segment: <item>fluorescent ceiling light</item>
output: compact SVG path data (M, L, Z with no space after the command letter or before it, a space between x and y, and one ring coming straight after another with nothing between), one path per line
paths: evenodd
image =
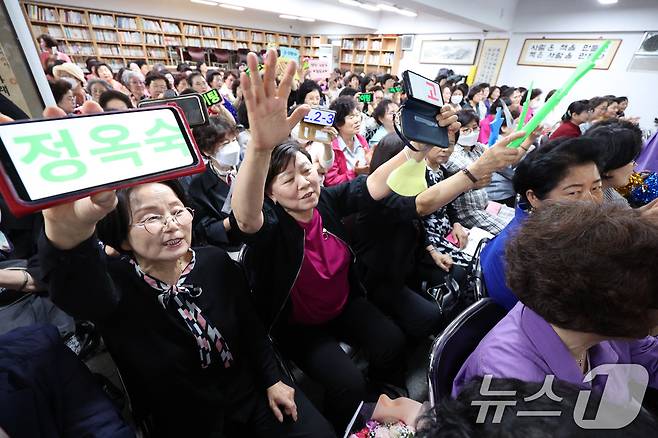
M617 0L598 0L600 4L606 5L615 4L619 1Z
M398 14L409 17L416 17L417 15L417 13L413 11L403 9L399 9L397 12Z
M379 7L377 5L365 3L361 3L360 5L359 3L359 7L365 10L372 11L379 11Z
M280 18L292 20L296 20L297 18L298 17L291 15L287 15L283 14L278 16L280 17Z
M313 18L305 17L298 17L296 18L300 21L309 22L314 22L317 21Z
M223 8L228 9L239 11L243 11L246 9L243 7L234 5L226 4L223 3L218 5Z
M203 0L190 0L193 3L202 4L204 5L215 6L218 4L215 2Z
M339 0L340 3L352 6L360 6L360 2L353 0Z
M379 3L381 4L377 4L377 6L380 10L384 11L393 12L397 13L399 10L398 8L392 5L385 4Z

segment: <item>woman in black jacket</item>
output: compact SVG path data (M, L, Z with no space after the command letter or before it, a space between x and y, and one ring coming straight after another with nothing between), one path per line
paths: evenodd
M217 117L210 117L208 125L194 128L193 134L206 163L206 171L201 174L192 176L187 191L195 211L193 227L196 241L218 246L227 249L238 245L230 239L230 227L228 218L230 211L230 186L236 174L236 167L239 163L240 147L236 139L235 126L225 119Z
M391 382L401 386L404 381L404 336L398 327L367 300L354 268L354 258L342 219L368 207L391 192L385 182L390 172L405 161L405 154L401 153L367 178L363 177L329 188L321 188L319 177L308 155L296 145L286 141L291 129L302 119L309 107L300 107L286 120L286 99L294 69L290 69L278 88L274 81L275 51L269 51L264 78L243 76L244 97L248 108L252 137L235 183L232 204L231 228L248 244L246 263L256 298L256 306L270 331L283 350L308 375L322 384L326 391L327 415L337 430L343 430L360 401L376 398L369 390L361 372L339 346L339 340L345 340L360 347L368 356L370 382ZM251 53L248 58L249 68L256 72L257 58ZM443 125L453 123L452 113L448 112L440 121Z
M276 363L272 347L249 299L249 291L241 268L221 249L214 247L191 248L193 210L186 206L183 190L177 182L144 184L114 193L105 192L44 211L45 231L39 242L39 253L45 278L54 302L76 318L91 320L96 324L127 382L134 406L151 417L154 427L153 436L231 437L236 436L282 437L335 437L330 425L301 393L285 382ZM99 239L124 253L122 257L107 257L96 234L97 227Z

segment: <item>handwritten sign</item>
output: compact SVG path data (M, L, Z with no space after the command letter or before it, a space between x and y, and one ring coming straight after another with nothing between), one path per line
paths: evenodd
M489 39L483 41L480 57L478 62L477 71L474 79L474 83L483 83L496 84L504 58L509 39Z
M322 58L320 59L309 59L309 73L312 80L324 80L330 77L331 74L330 61L329 59Z
M412 72L409 72L409 81L411 90L410 91L412 96L416 99L421 100L435 106L443 106L442 95L438 84Z
M288 47L281 47L279 48L280 52L280 58L293 60L297 62L299 62L300 54L298 49L296 49Z

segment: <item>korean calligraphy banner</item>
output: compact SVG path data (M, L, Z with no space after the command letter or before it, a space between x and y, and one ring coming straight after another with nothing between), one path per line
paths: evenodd
M498 79L499 73L503 63L509 40L507 39L487 39L483 41L477 66L477 71L473 83L483 83L496 84Z
M602 44L604 40L596 39L526 39L520 54L517 64L520 65L576 68L582 61L588 59ZM621 39L612 39L610 45L597 62L594 68L608 70L622 41Z

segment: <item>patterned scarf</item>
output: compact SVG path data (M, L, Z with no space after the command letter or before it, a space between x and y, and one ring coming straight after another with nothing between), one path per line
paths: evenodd
M174 285L170 285L155 278L143 271L134 259L130 259L138 276L154 289L161 292L158 296L158 300L164 309L173 308L181 316L196 339L199 348L200 358L202 368L206 368L212 363L212 346L214 346L225 368L230 367L233 361L233 357L226 342L218 330L208 321L204 318L200 309L192 300L202 294L202 289L185 283L187 277L194 267L195 263L195 252L191 249L192 255L191 261L182 272L178 282Z

